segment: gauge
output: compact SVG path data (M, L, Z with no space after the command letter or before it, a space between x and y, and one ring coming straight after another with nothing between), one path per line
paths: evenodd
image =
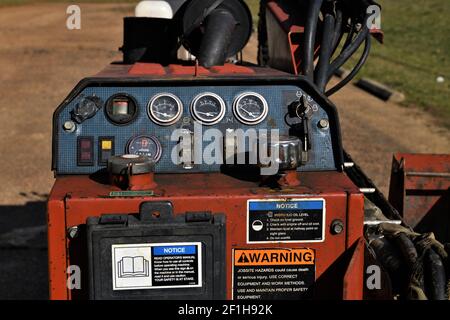
M168 93L162 93L153 97L149 103L147 112L150 118L156 123L163 126L167 126L171 125L175 123L181 118L183 111L183 105L180 99L176 96L172 94Z
M212 125L218 123L224 116L226 110L225 103L221 97L213 93L203 93L195 97L191 104L191 112L194 119L201 123L205 125Z
M162 149L161 145L159 141L155 136L145 135L140 135L130 139L127 144L126 153L133 155L140 155L147 156L151 158L156 162L160 159L162 153Z
M263 121L266 117L268 113L268 106L267 102L264 97L257 93L251 92L247 92L240 95L236 98L233 106L233 110L234 114L239 121L245 124L252 125L258 124Z
M109 120L113 123L117 125L125 125L129 123L135 119L137 115L138 111L138 106L136 100L131 96L127 94L116 94L109 98L106 105L105 112Z

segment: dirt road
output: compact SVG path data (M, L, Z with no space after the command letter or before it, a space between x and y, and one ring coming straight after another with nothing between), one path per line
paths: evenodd
M53 109L59 104L82 77L95 73L114 58L122 41L122 17L132 12L132 7L128 5L81 5L82 19L82 30L68 31L65 26L66 4L49 4L6 8L0 9L0 68L0 114L1 149L0 166L3 170L0 187L0 204L18 204L42 198L49 192L53 179L50 171L51 119ZM422 112L382 102L350 86L333 98L340 110L345 146L374 179L382 189L386 190L392 152L396 151L413 152L450 152L449 133L434 126L433 119ZM256 50L249 48L247 56L252 57Z
M68 31L65 26L67 4L47 4L18 7L0 8L0 166L2 173L0 179L0 255L9 255L8 261L1 259L1 270L0 285L8 290L7 297L46 297L45 246L44 230L35 227L45 224L45 197L49 192L54 179L50 170L51 152L51 126L52 112L82 77L95 73L117 56L117 49L122 43L122 17L132 12L132 6L107 4L99 5L82 4L82 30ZM340 111L345 147L383 190L387 191L391 154L396 151L411 152L450 153L450 132L435 127L433 118L421 111L403 108L396 105L382 102L350 86L333 98ZM254 42L245 54L250 57L255 55ZM18 275L17 265L20 265L20 273L36 277L31 280ZM33 251L11 251L19 245ZM25 241L21 244L10 240L15 237ZM5 292L1 291L0 297L5 296Z

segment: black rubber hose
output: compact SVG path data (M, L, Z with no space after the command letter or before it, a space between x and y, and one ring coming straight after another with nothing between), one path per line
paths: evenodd
M267 66L269 62L268 36L267 33L266 12L267 0L261 0L260 3L259 12L258 35L258 48L257 59L258 63L262 66Z
M395 241L405 260L406 264L411 272L414 268L418 258L418 254L416 249L413 243L405 233L398 233L398 234L394 236L394 241Z
M332 44L333 50L333 54L337 49L339 44L343 36L342 28L343 24L343 14L341 10L340 9L336 9L335 22L334 32L333 39L333 46Z
M384 268L390 273L394 274L399 272L402 266L402 262L400 257L394 246L392 246L386 238L380 238L370 242L370 246L373 248L377 258L381 263Z
M352 24L348 33L342 49L343 50L344 50L352 43L355 32L355 26L356 25Z
M363 25L361 31L357 35L354 41L344 49L340 55L332 62L327 76L331 77L334 73L337 70L344 64L348 61L348 60L358 49L369 34L369 30L367 26L368 15L364 20Z
M303 75L313 81L314 79L314 55L316 34L320 11L322 4L323 0L310 0L308 4L307 19L305 25L304 42L304 46L302 66L302 71Z
M370 52L371 44L371 35L369 34L366 38L364 50L358 62L350 73L342 80L339 83L325 93L328 97L334 94L341 89L351 81L356 75L360 70L367 60Z
M334 36L333 29L335 26L335 17L331 14L326 14L324 18L323 27L323 32L320 51L319 60L316 68L314 77L315 83L321 92L325 91L328 80L328 70L333 49L333 44Z
M232 36L237 23L234 17L229 11L222 9L215 9L206 19L204 35L201 44L198 58L200 66L209 67L219 65L223 65L227 59L229 46L231 42Z
M442 261L438 254L432 249L428 249L426 253L424 261L425 266L425 285L427 296L432 300L446 300L446 275L444 266Z
M405 265L399 252L397 248L393 245L385 238L380 238L370 242L370 246L373 250L376 256L376 258L381 264L384 269L389 275L394 292L399 293L403 293L405 289L405 284L408 280L406 276L405 269Z

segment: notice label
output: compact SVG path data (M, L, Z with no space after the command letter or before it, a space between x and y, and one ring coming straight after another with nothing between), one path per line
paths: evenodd
M248 200L247 225L247 243L283 243L320 242L324 242L325 226L325 199L285 199L281 200Z
M312 286L315 281L315 252L311 249L234 249L233 254L233 299L237 300L258 299L266 300L277 299L307 299L311 297L312 293Z
M201 257L202 247L200 242L193 243L163 243L141 244L128 244L112 245L112 266L113 290L122 290L155 289L193 287L201 287L202 283L202 255Z

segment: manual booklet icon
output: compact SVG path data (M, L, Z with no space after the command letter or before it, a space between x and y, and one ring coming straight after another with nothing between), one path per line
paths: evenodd
M124 257L118 261L117 265L118 271L118 278L137 277L149 277L149 261L142 256L136 256L134 257Z

